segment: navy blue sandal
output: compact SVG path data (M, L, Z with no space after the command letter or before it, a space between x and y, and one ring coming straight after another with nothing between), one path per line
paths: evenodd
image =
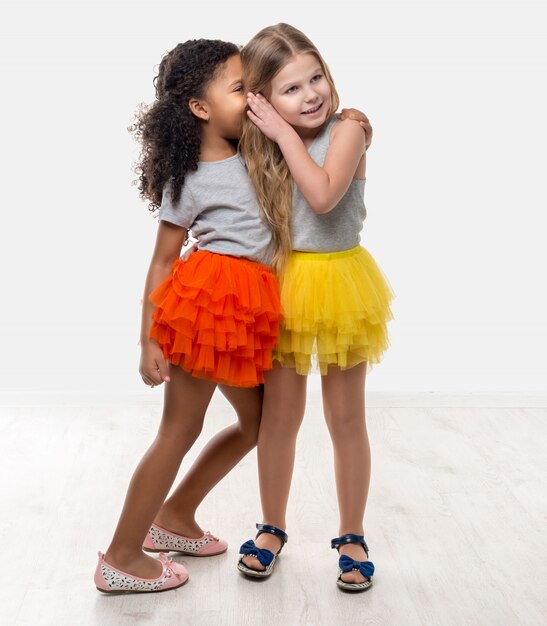
M353 592L364 591L370 588L373 583L372 579L375 569L374 564L370 561L355 561L350 557L346 555L340 555L339 562L339 570L337 584L340 589ZM369 548L365 541L364 536L351 534L347 534L331 540L331 547L338 550L341 545L351 543L357 543L362 545L366 553L368 560ZM344 573L347 573L353 570L358 571L367 579L361 583L352 583L343 581L341 577Z
M258 548L253 540L250 540L241 545L239 559L237 566L238 570L247 576L258 578L266 578L272 574L275 562L283 547L288 540L287 534L279 528L270 525L257 523L256 526L258 532L255 539L264 533L270 533L280 538L282 543L279 551L275 554L269 550ZM244 556L251 556L256 557L265 568L264 570L259 570L249 567L243 563Z

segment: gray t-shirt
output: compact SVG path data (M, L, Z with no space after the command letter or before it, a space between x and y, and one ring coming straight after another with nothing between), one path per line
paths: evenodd
M294 250L313 252L334 252L348 250L360 244L359 234L363 227L363 222L366 217L366 210L364 202L364 195L365 179L357 180L353 179L345 194L339 202L330 212L323 214L316 214L295 185L294 191L292 216L291 220L292 246ZM333 116L317 136L307 151L317 164L323 166L330 139L330 133L339 116Z
M187 173L182 187L180 200L175 205L171 199L171 187L169 182L164 187L159 214L160 219L189 229L198 240L198 248L212 252L246 258L269 265L273 255L272 233L261 217L258 201L242 158L237 154L226 159L212 162L198 162L198 170Z

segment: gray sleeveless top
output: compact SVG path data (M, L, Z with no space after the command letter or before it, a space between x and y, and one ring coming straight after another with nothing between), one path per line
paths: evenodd
M364 202L364 195L365 179L353 180L345 194L340 201L330 212L323 214L316 214L304 198L299 190L295 185L291 222L292 248L297 251L320 252L336 252L350 249L358 245L360 241L359 234L363 227L363 222L366 217L366 210ZM329 120L308 149L309 154L318 165L323 166L325 157L329 144L331 131L339 116L335 115Z

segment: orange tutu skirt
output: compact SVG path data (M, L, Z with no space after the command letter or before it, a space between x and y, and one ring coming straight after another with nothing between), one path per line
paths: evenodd
M150 338L156 340L162 348L164 356L170 363L180 366L194 376L233 386L252 387L264 382L263 372L272 368L272 350L276 344L281 310L278 285L275 275L269 267L246 259L199 250L195 252L185 261L178 259L173 265L171 274L150 294L149 299L156 307Z

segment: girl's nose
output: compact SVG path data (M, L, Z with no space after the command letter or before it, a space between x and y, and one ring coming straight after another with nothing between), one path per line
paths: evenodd
M317 98L317 94L312 90L307 90L304 95L305 95L305 102L309 103L313 103Z

